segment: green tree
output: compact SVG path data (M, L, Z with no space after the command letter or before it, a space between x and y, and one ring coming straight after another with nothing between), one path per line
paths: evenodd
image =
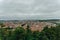
M25 36L24 38L25 34L25 30L21 27L17 27L14 32L12 38L12 40L24 40Z
M38 31L34 31L33 34L33 40L39 40L39 36L40 32Z
M33 40L32 33L31 29L30 31L30 27L31 26L27 25L27 28L25 32L26 32L25 35L25 40Z

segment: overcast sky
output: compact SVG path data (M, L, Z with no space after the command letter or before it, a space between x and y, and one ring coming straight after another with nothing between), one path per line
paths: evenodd
M0 0L0 19L3 20L9 19L7 20L12 19L20 19L18 20L27 19L60 19L60 0Z

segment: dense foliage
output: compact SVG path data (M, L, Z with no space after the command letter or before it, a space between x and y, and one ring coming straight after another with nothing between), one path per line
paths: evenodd
M37 31L32 32L29 28L29 27L28 25L26 30L21 27L18 27L15 29L14 30L8 27L9 28L2 28L1 26L0 31L0 40L60 40L60 26L48 28L49 27L45 27L41 32Z

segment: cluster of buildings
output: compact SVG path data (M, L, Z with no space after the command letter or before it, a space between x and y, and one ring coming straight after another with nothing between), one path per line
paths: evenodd
M4 22L3 24L5 25L4 28L9 27L11 28L22 27L25 29L26 29L28 24L29 26L32 31L39 31L43 30L44 27L48 26L48 28L52 27L56 27L56 24L49 22L42 22L36 21L38 22L28 21L24 22L26 21L22 22L15 22L17 23L11 22Z

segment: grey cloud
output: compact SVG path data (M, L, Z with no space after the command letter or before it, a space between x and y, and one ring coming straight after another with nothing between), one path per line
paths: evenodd
M60 3L59 3L59 0L4 0L3 3L0 5L0 17L2 15L2 17L4 16L5 17L5 16L8 16L9 17L9 16L12 17L12 16L17 16L12 18L18 18L19 19L19 18L21 19L25 17L27 20L29 18L33 19L34 17L35 19L43 18L43 19L47 19L47 18L60 18L60 15L59 14L60 14L59 10L60 11ZM27 14L26 16L25 14ZM37 14L39 14L38 16ZM21 15L23 15L23 17ZM24 15L23 15L24 14ZM31 15L30 15L31 14ZM34 15L33 14L34 14ZM35 15L36 14L36 15ZM21 18L20 18L21 17Z

